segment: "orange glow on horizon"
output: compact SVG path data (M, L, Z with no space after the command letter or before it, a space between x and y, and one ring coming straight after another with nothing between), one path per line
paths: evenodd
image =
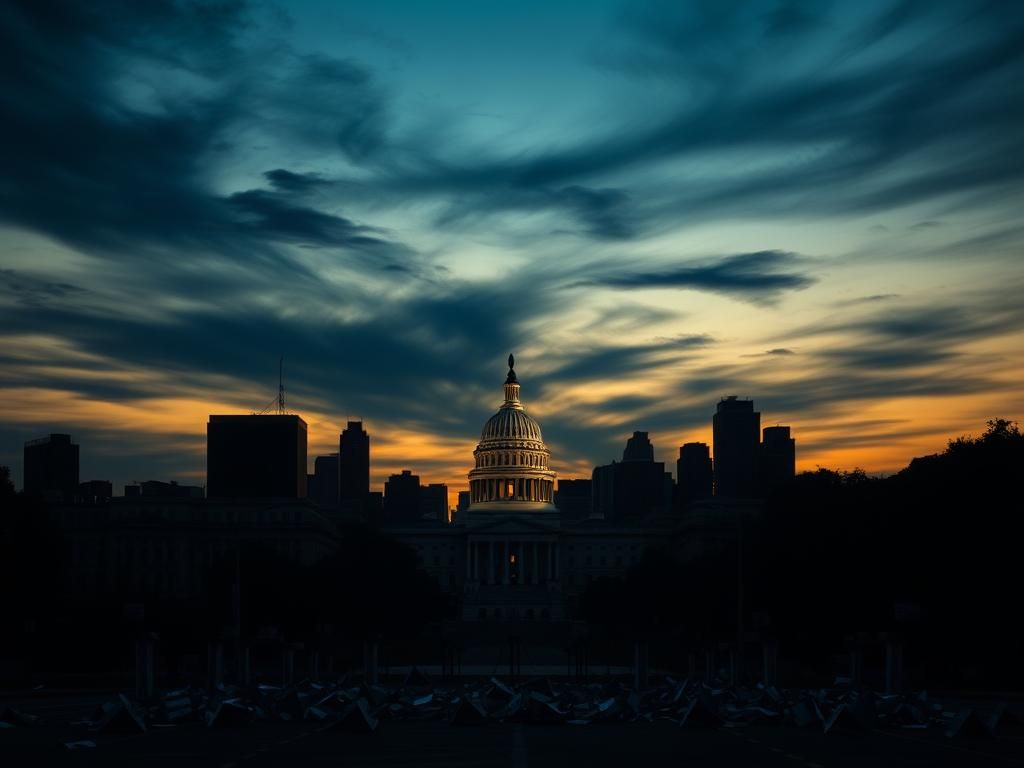
M848 470L861 468L872 474L896 472L915 457L942 451L949 440L963 434L981 434L988 418L1011 417L1024 407L1024 396L1015 400L1004 392L942 397L897 398L836 406L819 414L771 413L762 408L762 427L779 423L791 426L797 442L797 472L813 471L819 467ZM236 398L250 396L243 392L231 401L209 400L199 391L161 397L127 398L113 403L70 390L17 386L0 388L0 397L14 406L6 413L10 423L38 426L38 432L89 429L109 437L109 445L96 445L92 450L97 456L117 454L124 434L152 439L142 452L183 456L176 476L202 482L205 477L205 428L210 413L245 413ZM380 492L387 477L410 468L422 481L447 484L450 509L457 507L458 492L465 489L478 436L452 437L370 419L363 424L371 436L371 488ZM619 460L626 439L634 429L644 429L642 419L632 424L629 415L617 415L609 422L622 424L621 444L599 456L576 456L564 446L551 443L553 467L562 479L590 477L593 466ZM715 403L708 404L708 423L699 429L651 431L657 457L673 475L679 446L686 442L704 442L712 446L711 417ZM308 410L301 415L309 426L309 467L317 456L336 452L342 422L326 413ZM132 379L128 371L117 373L124 382Z

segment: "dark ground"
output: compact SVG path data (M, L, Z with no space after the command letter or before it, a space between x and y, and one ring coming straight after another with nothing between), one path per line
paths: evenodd
M822 734L820 730L761 725L710 730L680 728L670 722L607 723L543 727L507 723L471 728L452 727L443 721L384 721L373 735L352 734L309 722L260 722L236 729L209 729L199 722L151 729L138 736L115 736L92 733L84 726L66 725L106 695L84 705L82 696L73 702L53 700L35 709L49 724L0 730L0 766L74 765L79 766L188 766L192 768L282 766L509 766L513 768L532 766L642 768L651 766L761 766L783 768L921 766L1024 766L1024 741L992 739L975 742L950 740L935 728L927 731L880 730L860 736L843 733ZM65 742L91 739L97 746L69 752Z

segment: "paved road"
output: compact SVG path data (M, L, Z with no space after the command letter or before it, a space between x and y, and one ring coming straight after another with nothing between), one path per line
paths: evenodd
M885 768L889 766L977 766L1024 766L1024 741L989 740L977 743L952 742L938 733L876 732L862 736L767 726L705 730L680 729L670 722L624 723L544 727L500 723L477 728L453 728L442 722L404 722L385 722L373 735L350 734L308 723L265 722L238 729L210 730L197 723L168 728L154 728L144 735L124 737L94 735L80 727L49 725L40 727L0 730L0 766L72 765L77 766L188 766L192 768L260 768L266 766L472 766L587 768L645 768L649 766L763 766L767 768ZM91 738L97 747L70 752L63 742Z

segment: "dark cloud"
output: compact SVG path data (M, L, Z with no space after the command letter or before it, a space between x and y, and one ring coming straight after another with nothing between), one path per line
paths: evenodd
M893 299L899 298L901 294L893 293L887 293L885 294L876 294L854 298L840 302L839 306L847 307L862 304L871 304L886 301Z
M366 158L383 139L377 124L384 109L367 72L352 63L321 56L298 56L285 47L267 52L248 50L240 38L254 25L255 12L245 3L106 3L102 9L85 10L79 3L24 3L9 4L0 18L0 62L4 70L0 101L0 144L5 176L0 185L0 221L42 232L107 259L126 260L157 256L172 265L215 260L240 261L271 274L309 275L304 265L279 246L302 241L353 253L413 258L411 248L385 242L378 232L340 216L292 203L284 196L315 184L315 177L276 169L266 175L277 191L246 190L225 197L215 189L213 171L241 132L256 125L294 138L326 141L351 157Z
M273 385L276 357L285 354L293 403L365 414L444 435L474 435L499 389L507 352L528 349L575 305L566 287L705 290L765 305L815 282L813 263L779 249L653 266L628 256L583 268L574 251L560 264L545 263L550 247L510 276L464 284L429 264L428 257L353 211L426 212L446 237L475 226L512 251L565 232L630 252L622 243L714 221L779 214L801 217L859 215L956 195L958 212L985 205L1016 206L1024 174L1024 17L1005 8L967 3L892 2L850 30L840 21L839 3L729 2L658 3L628 12L625 34L608 40L601 70L645 86L657 79L658 104L636 109L627 96L612 118L581 126L564 140L513 151L451 140L461 126L415 124L398 134L390 95L371 70L350 58L303 54L266 31L265 11L241 2L13 2L0 9L0 221L68 243L93 271L94 282L48 277L44 270L5 270L0 322L6 333L49 334L100 360L61 368L60 349L27 383L16 359L5 351L0 384L50 387L105 401L172 395L182 387L209 392L211 379ZM531 375L529 357L522 359L524 386L539 398L567 386L652 374L669 364L686 368L677 392L668 396L624 395L587 408L600 415L642 411L644 424L588 427L573 413L552 415L544 431L567 455L615 458L631 428L684 431L706 425L718 395L750 393L765 411L812 414L880 398L954 395L993 390L1004 384L970 345L1024 328L1018 297L1008 294L993 304L976 295L951 306L903 307L888 293L837 303L835 310L872 311L871 316L837 314L778 339L759 359L708 366L700 354L713 340L700 334L628 344L615 338L676 317L665 310L635 306L613 309L582 330L577 346L545 354L544 375ZM928 251L1019 250L1022 230L1010 214L1004 227ZM237 159L260 157L268 136L289 150L244 173ZM120 371L153 370L169 379L95 376L113 359ZM842 348L812 349L828 333L844 339ZM511 236L487 219L503 215L513 224ZM344 265L340 279L318 265ZM236 402L241 411L264 404Z
M645 329L672 319L681 317L680 313L671 311L656 307L651 307L638 304L629 305L619 304L610 310L604 311L590 323L584 327L583 332L616 332L623 333Z
M1020 305L1016 287L1012 283L981 296L964 296L962 303L948 306L913 306L893 307L866 317L845 320L831 319L804 329L803 333L810 335L843 332L874 340L881 345L900 344L911 346L956 344L980 340L1019 331L1024 325L1024 308Z
M256 237L264 237L277 242L313 245L384 256L403 256L412 262L413 251L405 246L387 241L381 237L379 229L358 224L341 216L328 214L312 208L293 204L287 196L264 190L249 190L230 195L226 203L239 214L239 224ZM406 270L408 265L385 263L378 266L393 269L397 267Z
M600 286L630 289L677 288L703 290L739 296L752 301L769 302L776 300L783 291L805 288L815 281L809 275L794 271L801 261L795 254L770 250L752 253L740 254L659 271L630 271L623 269L596 275L574 283L569 287Z
M483 417L477 397L488 390L499 396L506 354L525 345L524 322L542 320L554 307L550 294L528 289L524 281L495 288L456 284L388 304L388 310L345 322L315 313L297 314L261 311L259 306L227 305L204 311L177 311L170 320L148 318L142 313L94 313L74 305L49 307L46 313L28 313L0 305L0 325L9 334L47 334L67 340L73 348L97 357L96 361L62 369L59 350L53 352L53 365L32 374L31 385L74 392L100 400L165 396L182 387L209 390L211 377L225 377L239 383L238 391L251 391L254 382L267 381L270 392L277 356L284 355L294 404L301 412L304 402L336 413L353 412L385 415L390 420L442 434L464 435L476 432ZM125 370L155 370L167 374L167 382L149 378L112 381L80 374L91 365L101 372L112 354ZM237 402L241 411L261 407L263 403ZM15 366L0 383L14 384ZM239 398L230 391L219 391L219 398ZM685 343L673 340L667 347Z
M504 184L494 179L483 178L474 173L440 170L437 176L427 179L398 176L386 182L387 188L397 195L404 186L417 189L426 197L440 195L448 201L436 224L441 227L489 215L513 212L554 213L566 216L578 226L558 230L577 234L584 233L596 238L610 240L627 239L634 235L634 218L628 193L617 188L595 188L577 184L561 186L536 183L530 178L510 179Z
M6 293L25 303L30 304L55 300L63 300L87 293L86 289L74 284L59 281L55 281L11 269L0 269L0 293Z
M301 193L324 187L327 183L320 173L295 173L282 168L264 172L264 175L273 187L279 190L294 193Z
M563 385L581 381L614 380L621 377L635 377L668 363L675 363L691 357L694 351L704 348L714 343L711 337L704 335L687 335L669 339L662 339L643 344L625 345L604 345L586 348L565 350L558 358L559 365L551 372L539 378L540 383L551 390L556 390Z
M781 348L781 347L768 350L761 353L747 354L742 357L763 357L780 356L778 357L796 355L795 351L787 348Z
M678 99L669 98L642 120L620 121L605 135L591 130L562 149L452 161L432 157L429 147L419 147L418 155L388 168L375 185L397 196L410 190L447 200L446 223L506 211L547 208L574 215L592 236L635 236L738 215L861 214L924 202L950 195L969 196L972 207L1007 199L1024 177L1024 166L1011 159L1024 156L1024 17L963 2L940 3L926 14L886 8L851 31L839 4L822 4L813 9L768 0L754 3L663 3L630 12L636 43L618 51L606 45L605 64L631 75L655 72L675 85ZM782 162L764 167L729 166L729 171L691 182L684 173L672 186L645 190L636 172L716 154L768 151L775 152ZM617 192L613 200L599 195L597 209L566 190L610 188ZM933 40L958 43L912 47L924 29ZM904 44L877 45L881 35ZM616 180L628 172L633 180L628 185Z

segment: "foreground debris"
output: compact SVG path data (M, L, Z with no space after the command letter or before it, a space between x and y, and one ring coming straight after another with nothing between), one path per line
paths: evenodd
M457 685L439 685L415 668L399 686L369 684L349 676L333 682L306 681L287 687L262 685L252 688L220 686L213 690L187 689L170 690L144 706L123 694L103 704L89 717L74 723L100 734L145 734L150 728L172 728L187 722L202 723L209 728L246 728L269 720L306 721L322 728L362 734L374 734L390 720L436 721L441 727L485 727L492 723L515 722L538 726L585 726L613 722L669 721L685 729L741 728L756 723L821 730L826 735L835 733L864 734L876 729L931 729L952 739L975 740L998 738L1019 739L1024 732L1024 715L1004 704L987 713L971 708L948 708L924 692L884 696L841 680L828 689L780 689L770 686L733 687L717 682L663 679L661 683L637 691L617 683L579 684L537 679L514 685L496 678ZM0 710L0 722L6 727L27 727L38 724L40 718L12 709ZM92 741L67 742L67 749L90 748Z

